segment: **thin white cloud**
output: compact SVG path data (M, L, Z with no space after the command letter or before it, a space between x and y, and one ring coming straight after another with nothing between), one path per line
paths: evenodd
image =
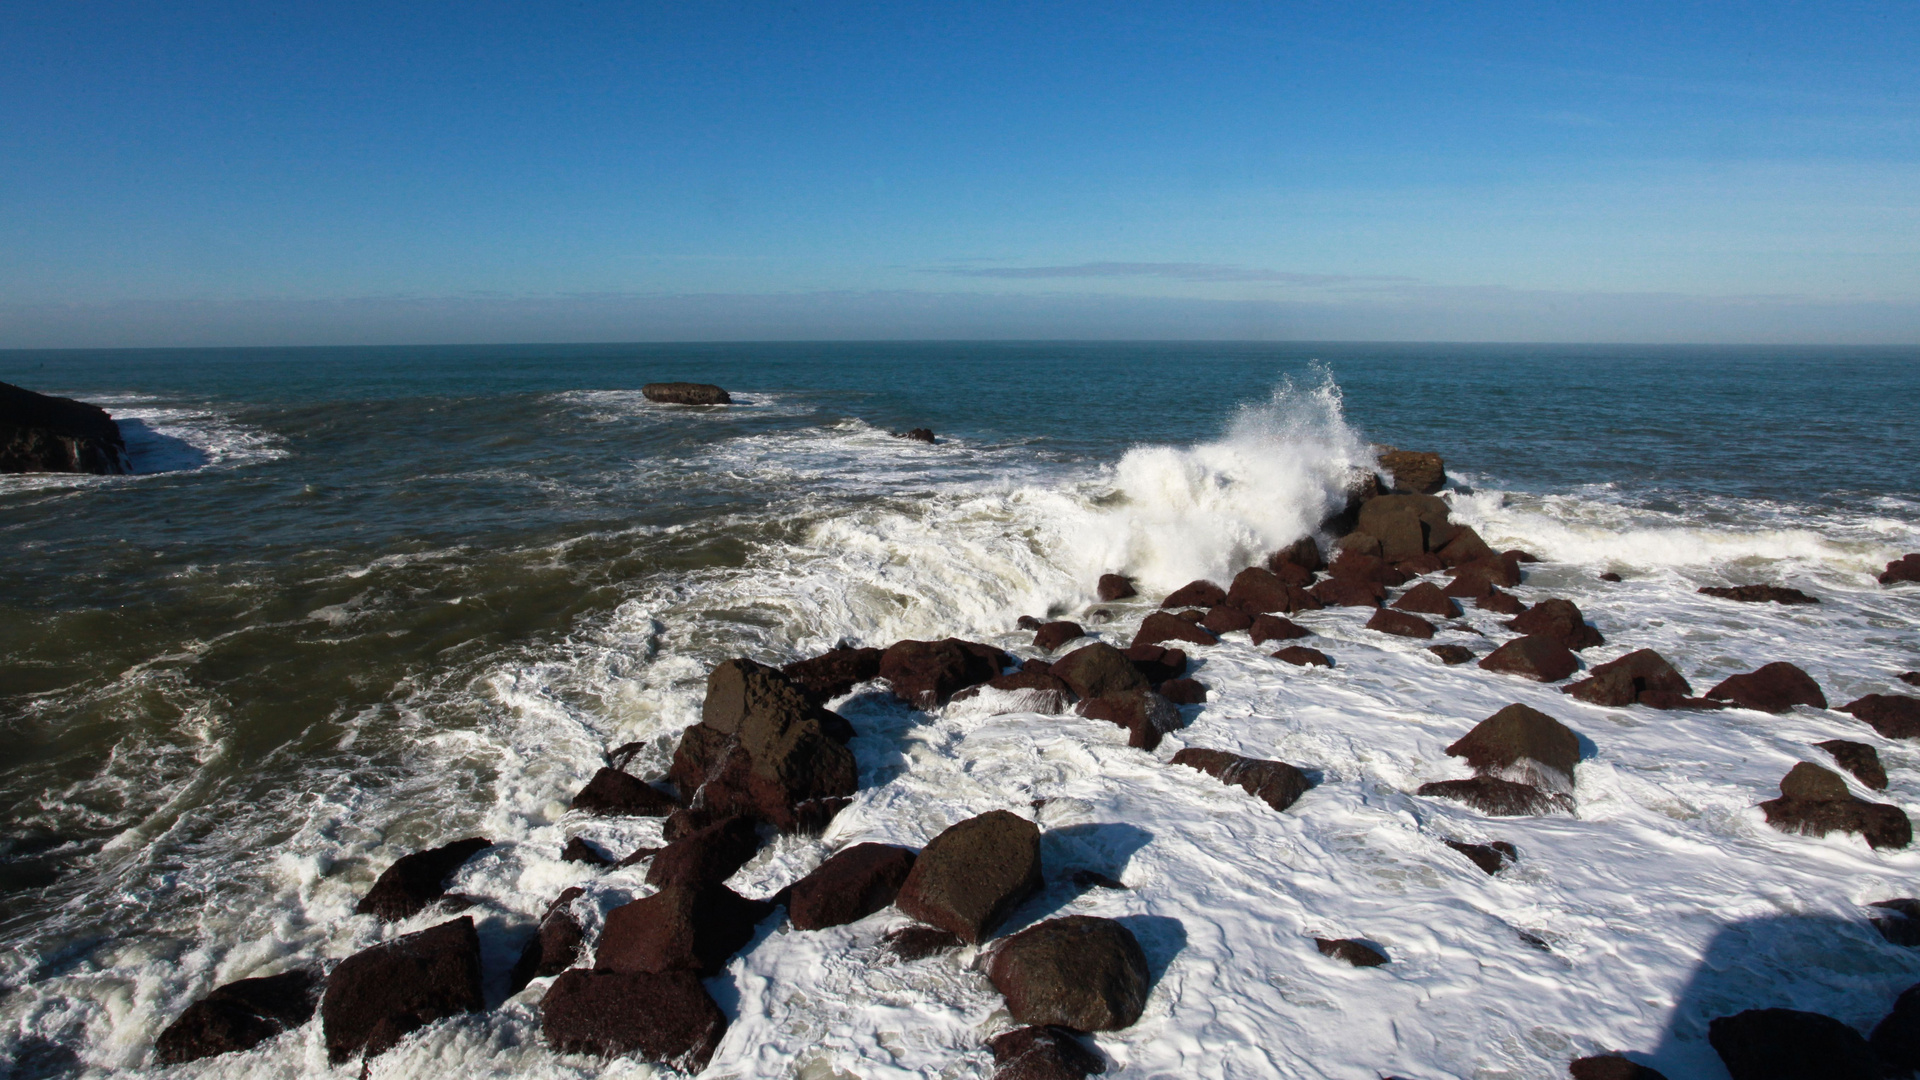
M1081 264L1021 267L948 266L923 268L923 272L965 277L1018 280L1055 279L1151 278L1195 282L1262 282L1304 286L1320 286L1367 282L1408 282L1416 279L1401 276L1318 274L1271 270L1224 264L1181 262L1090 262Z

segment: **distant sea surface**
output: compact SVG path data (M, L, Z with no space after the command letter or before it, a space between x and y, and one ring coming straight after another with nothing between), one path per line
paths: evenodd
M501 842L470 869L495 985L544 902L589 872L556 859L566 836L637 847L658 823L596 824L563 812L608 745L652 741L635 770L662 769L711 663L736 654L781 663L836 645L956 635L1020 647L1019 614L1107 619L1117 640L1147 609L1089 614L1099 573L1131 572L1151 599L1198 576L1221 580L1315 525L1338 499L1337 478L1379 443L1443 454L1456 517L1543 558L1537 581L1575 599L1622 650L1641 627L1701 688L1769 659L1802 659L1837 704L1920 664L1916 601L1872 581L1886 560L1920 545L1920 350L1847 348L956 343L648 345L0 352L0 380L102 404L123 424L137 473L122 477L0 477L0 1076L77 1075L150 1068L152 1036L216 982L342 956L386 933L349 910L376 873L406 851L476 833ZM863 1075L931 1075L977 1048L967 972L934 991L955 1015L865 1066L805 1004L754 996L750 958L715 1075L777 1073L757 1046ZM1248 696L1201 710L1299 725L1304 703L1377 721L1440 709L1462 675L1407 647L1395 653L1326 612L1321 636L1353 644L1338 677L1362 681L1325 700L1264 673L1265 653L1244 647ZM539 1047L536 993L405 1052L415 1071L594 1074ZM1381 1036L1371 1066L1530 1077L1558 1051L1468 1030L1438 1012L1424 1050ZM1362 746L1295 745L1336 780L1392 785L1445 758L1391 726ZM855 808L849 823L914 844L986 796L977 777L914 787L913 811ZM1116 1045L1138 1075L1241 1075L1194 1060L1153 1058L1175 1028L1209 1039L1170 973L1158 1042ZM206 1072L326 1074L314 1035L297 1033ZM1700 584L1792 583L1828 601L1813 613L1707 602ZM665 380L715 382L736 397L725 410L653 405L638 388ZM744 873L769 894L831 849L786 842ZM1619 796L1648 807L1758 801L1706 779L1702 790ZM1616 982L1624 998L1675 992L1700 953L1682 944L1672 972ZM847 708L865 738L930 720ZM1243 957L1188 925L1180 957ZM1260 977L1278 1017L1316 994ZM884 791L904 767L863 756L863 788ZM1726 865L1698 889L1761 896ZM1257 738L1239 726L1244 750L1275 756L1293 727ZM599 880L607 907L644 889L616 874ZM1220 645L1207 683L1242 670ZM1522 972L1505 992L1523 1013L1533 992ZM1301 926L1360 934L1322 911ZM892 436L917 426L939 433L934 447ZM1152 808L1114 805L1112 819L1150 820ZM1761 754L1751 788L1785 771ZM1610 568L1629 579L1613 594L1593 579ZM1877 871L1852 866L1850 903ZM1911 776L1881 798L1920 799ZM1639 918L1598 901L1593 920ZM1275 879L1312 861L1291 848ZM938 760L973 761L960 737ZM1544 1001L1550 1019L1589 1006ZM1673 748L1645 743L1650 769ZM1884 863L1889 881L1920 866ZM1157 914L1179 918L1177 889Z

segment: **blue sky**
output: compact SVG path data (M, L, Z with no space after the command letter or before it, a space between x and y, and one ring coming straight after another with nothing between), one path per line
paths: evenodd
M1920 4L1006 4L176 4L14 0L0 29L0 346L838 337L1224 337L1501 340L1920 342Z

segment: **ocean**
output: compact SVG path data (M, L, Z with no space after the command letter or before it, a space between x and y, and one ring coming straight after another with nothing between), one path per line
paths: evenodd
M553 1054L538 1036L541 981L505 999L506 970L545 904L577 884L600 913L646 892L642 869L599 871L557 857L576 834L618 853L658 841L658 820L583 818L565 804L617 744L645 742L633 772L660 776L716 662L737 655L779 664L836 646L956 635L1039 656L1018 616L1064 616L1123 646L1161 595L1195 578L1228 579L1337 509L1340 478L1381 443L1445 456L1453 518L1539 557L1517 595L1571 598L1608 640L1585 663L1654 647L1700 689L1774 659L1800 664L1836 705L1868 693L1914 693L1894 676L1920 667L1920 587L1877 584L1886 561L1920 548L1920 349L1333 344L869 343L0 352L0 380L103 404L122 422L136 472L123 477L0 476L0 1043L0 1076L331 1076L317 1021L252 1050L170 1070L153 1064L153 1037L216 984L340 957L436 918L383 928L351 908L398 855L473 834L496 840L453 885L477 900L491 1009L427 1029L372 1063L372 1076L647 1077L655 1066ZM862 790L822 837L781 837L731 880L742 894L766 897L845 845L871 839L917 846L961 817L1008 808L1041 824L1049 885L1011 924L1072 912L1131 919L1156 973L1144 1018L1096 1040L1115 1077L1552 1078L1579 1054L1628 1049L1676 1078L1725 1076L1703 1036L1707 1019L1743 1008L1790 1004L1868 1029L1920 975L1920 953L1881 940L1861 905L1920 893L1920 852L1775 833L1753 808L1824 738L1875 744L1892 782L1872 798L1920 812L1920 750L1830 709L1771 714L1605 709L1363 629L1362 610L1296 615L1336 667L1293 668L1237 634L1191 652L1211 697L1154 753L1130 749L1118 728L1077 717L911 709L864 691L835 706L854 724ZM889 911L832 931L768 925L709 987L732 1021L709 1077L965 1077L991 1069L984 1039L1010 1023L970 950L913 964L887 963L878 941L903 918ZM1423 782L1468 775L1444 746L1510 701L1553 714L1583 736L1574 814L1503 820L1411 793ZM1183 746L1212 747L1299 764L1317 784L1285 814L1166 759ZM639 386L670 378L721 383L738 403L722 410L652 405ZM1750 583L1800 587L1820 605L1741 604L1697 594L1699 586ZM1318 955L1314 936L1372 940L1393 963L1360 971ZM1519 863L1489 878L1440 841L1512 841ZM1484 651L1507 634L1501 617L1473 609L1439 640ZM1137 577L1140 600L1097 605L1093 583L1108 570ZM1129 888L1076 891L1073 868L1109 873ZM892 436L914 426L939 433L931 447Z

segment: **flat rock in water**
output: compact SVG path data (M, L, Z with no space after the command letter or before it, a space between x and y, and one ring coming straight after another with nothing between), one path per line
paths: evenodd
M878 678L882 649L845 647L808 659L789 663L780 669L815 705L824 705L834 698L845 695L858 685Z
M1475 655L1473 651L1463 646L1450 644L1428 646L1428 651L1434 654L1444 663L1450 666L1461 664L1471 661Z
M705 1067L728 1027L727 1020L698 977L687 971L647 973L576 969L564 973L552 984L541 1004L543 1037L560 1053L592 1054L608 1057L633 1054L645 1060L665 1063L692 1074Z
M643 395L652 402L688 405L731 405L731 398L727 391L716 385L686 382L646 383L642 388Z
M1476 844L1445 839L1444 844L1465 856L1488 875L1495 875L1509 863L1517 860L1517 850L1511 843L1504 841L1495 841L1489 844Z
M304 1025L314 1014L320 986L318 974L309 970L295 970L272 976L241 980L221 986L189 1006L160 1034L155 1044L156 1059L163 1064L179 1064L219 1054L247 1050L283 1032Z
M1920 737L1920 699L1901 695L1869 694L1839 707L1837 711L1845 712L1870 725L1883 737L1897 739Z
M931 429L920 427L901 433L896 433L896 437L931 445L937 442L935 434Z
M1182 641L1203 645L1213 645L1217 638L1210 632L1167 611L1157 611L1146 617L1132 642L1134 646L1158 644L1168 641Z
M1171 759L1172 763L1195 768L1227 784L1236 785L1266 802L1276 811L1284 811L1300 798L1309 787L1306 776L1297 768L1284 762L1249 758L1223 751L1190 747L1178 751Z
M1920 686L1920 671L1907 671L1897 676L1899 680L1910 685Z
M1201 620L1200 625L1216 636L1249 629L1252 623L1252 616L1229 603L1225 603L1210 609Z
M1775 662L1764 665L1752 672L1728 677L1706 693L1708 699L1725 700L1741 707L1777 714L1789 712L1796 705L1807 705L1825 709L1827 701L1818 684L1804 671L1791 663Z
M1547 814L1557 809L1571 810L1571 799L1564 795L1552 796L1530 785L1510 781L1491 776L1478 776L1470 779L1433 782L1422 785L1416 793L1422 796L1445 798L1465 803L1491 816L1534 816Z
M692 972L706 979L719 973L731 956L753 938L758 923L775 908L772 903L746 899L720 883L693 886L675 885L608 911L596 952L595 969L635 973Z
M1599 631L1586 623L1580 610L1573 602L1560 598L1550 598L1531 607L1506 624L1508 628L1524 635L1544 636L1557 641L1568 649L1575 651L1605 643Z
M915 708L930 708L944 704L960 689L986 682L1001 673L1012 662L1004 652L991 646L954 638L935 641L901 641L889 646L882 655L879 674L890 683L896 696Z
M516 994L534 979L556 975L572 967L579 958L584 938L584 930L569 909L569 905L584 893L584 889L576 887L565 890L549 907L509 974L509 995Z
M1704 587L1697 589L1699 593L1719 598L1752 603L1770 602L1787 605L1819 604L1819 599L1796 589L1767 585L1743 585L1732 587Z
M1289 646L1274 652L1271 656L1297 666L1317 666L1331 668L1334 664L1325 652L1307 646Z
M1570 1063L1569 1070L1573 1080L1668 1080L1663 1074L1649 1067L1637 1064L1620 1055L1598 1055L1577 1059Z
M1178 729L1181 724L1181 717L1176 706L1160 694L1150 690L1136 689L1083 700L1078 707L1081 715L1113 723L1129 731L1128 746L1151 751L1156 749L1165 733Z
M1813 745L1829 753L1840 766L1856 777L1863 785L1876 790L1885 790L1888 785L1887 775L1874 747L1863 743L1836 739L1823 741Z
M1484 720L1447 748L1447 754L1465 758L1469 765L1482 772L1525 774L1506 778L1553 790L1570 790L1580 751L1578 736L1555 718L1518 703L1506 706Z
M862 843L838 852L788 889L788 910L791 923L800 930L815 930L854 922L892 904L916 859L911 849L878 843Z
M1904 811L1896 806L1869 802L1853 796L1838 773L1804 762L1795 765L1780 783L1781 797L1760 804L1768 823L1780 831L1820 837L1837 830L1862 835L1873 849L1901 849L1911 844L1911 823Z
M1310 631L1296 623L1283 617L1270 614L1260 614L1252 619L1249 628L1249 633L1253 643L1257 645L1274 640L1291 640L1310 636Z
M896 898L896 907L914 919L950 932L972 944L980 941L1043 883L1038 828L1032 822L999 809L958 823L940 833L924 847Z
M0 381L0 473L64 473L119 474L128 471L124 442L118 426L107 412L97 406L67 398L42 394Z
M1360 941L1349 939L1329 939L1315 938L1316 947L1323 955L1345 961L1353 966L1362 968L1385 965L1390 959L1378 950Z
M1053 663L1048 673L1061 680L1080 698L1090 698L1148 688L1150 681L1128 654L1107 643L1096 642L1069 653Z
M1507 641L1478 663L1482 669L1517 675L1540 682L1553 682L1567 677L1578 669L1578 661L1560 641L1545 636L1526 636Z
M467 838L441 847L404 856L386 869L354 909L361 914L370 914L383 921L399 921L417 914L444 896L447 879L476 853L493 845L485 838Z
M1136 596L1137 592L1135 584L1131 578L1118 574L1104 574L1098 579L1096 594L1101 601L1105 602L1126 599Z
M1170 593L1162 602L1160 606L1164 609L1187 607L1207 608L1226 601L1226 591L1216 584L1205 580L1196 580Z
M1033 644L1043 651L1051 652L1063 645L1084 636L1086 632L1080 624L1069 621L1054 621L1042 625L1036 632Z
M438 1020L483 1009L479 940L472 917L463 917L362 950L340 962L329 975L320 1007L324 1039L330 1061L338 1066L360 1051L370 1057L386 1051L412 1032Z
M1434 631L1432 624L1418 616L1387 608L1381 608L1375 612L1366 625L1367 629L1396 636L1424 639L1432 638Z
M1059 1026L1029 1026L999 1035L988 1041L997 1065L993 1080L1076 1080L1105 1072L1105 1060L1081 1044L1073 1031Z
M1822 1080L1884 1080L1886 1074L1866 1039L1851 1027L1829 1016L1808 1012L1777 1008L1752 1010L1711 1020L1707 1038L1734 1080L1797 1080L1816 1077Z
M581 837L576 836L569 839L563 847L560 858L564 862L577 862L595 866L612 866L615 860Z
M988 977L1005 998L1010 1013L1016 1022L1033 1025L1057 1025L1081 1031L1117 1030L1134 1024L1144 1008L1151 974L1143 951L1131 931L1113 919L1076 915L1047 920L1013 935L996 946L987 967Z
M612 767L602 767L572 800L571 808L602 816L645 816L664 817L678 808L673 799L638 778Z

